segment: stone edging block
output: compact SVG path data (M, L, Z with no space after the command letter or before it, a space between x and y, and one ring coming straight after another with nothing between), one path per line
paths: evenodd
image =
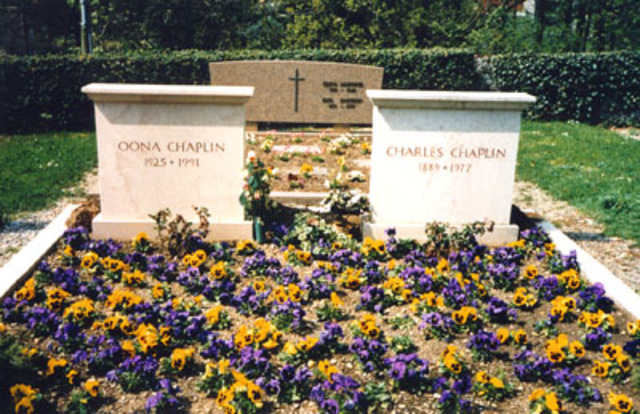
M557 249L566 254L573 250L577 252L577 260L580 266L581 274L587 278L591 284L600 283L605 287L606 295L616 302L619 306L627 310L635 319L640 319L640 297L632 288L627 285L588 253L581 248L561 231L550 223L546 221L543 221L538 224L551 238Z
M39 262L55 245L67 228L66 223L71 214L79 205L69 205L32 240L15 255L0 270L0 298L3 298L35 268Z
M300 193L285 191L272 191L269 196L270 199L282 203L290 203L306 205L311 205L316 204L321 202L328 197L329 193L327 192L308 192Z

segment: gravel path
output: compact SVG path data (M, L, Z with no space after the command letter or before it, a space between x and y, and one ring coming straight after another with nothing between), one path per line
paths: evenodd
M640 246L632 247L634 242L616 237L606 237L603 233L604 227L566 202L557 201L533 184L528 182L517 182L515 187L514 202L518 207L524 210L531 210L560 229L570 238L602 264L636 291L640 290Z
M66 206L74 203L79 204L83 198L73 197L65 197L57 202L53 207L39 211L30 213L23 213L12 219L0 232L0 268L9 261L11 257L27 244L63 210ZM97 170L87 173L81 183L75 188L69 190L69 194L85 194L97 191Z
M516 182L514 196L514 203L523 210L528 210L551 222L564 232L579 245L635 290L640 290L640 247L633 247L633 242L615 237L607 237L603 235L603 227L587 216L568 204L555 200L533 184L526 182ZM0 231L0 268L9 261L10 257L35 237L37 233L62 211L65 206L78 200L65 199L57 203L53 208L33 213L23 215L8 224L4 230ZM95 175L89 175L81 185L87 193L96 189Z
M21 247L25 245L31 240L64 209L69 201L65 200L57 203L53 208L23 215L9 222L6 226L0 233L0 267L7 263L12 256L19 251Z

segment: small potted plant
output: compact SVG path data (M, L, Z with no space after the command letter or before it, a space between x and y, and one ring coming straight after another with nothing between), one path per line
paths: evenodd
M273 174L270 168L266 167L264 163L258 159L253 151L249 151L245 167L245 173L243 191L240 197L240 202L244 206L247 216L253 220L254 226L254 239L261 244L264 240L264 228L265 222L271 203L269 199L269 195L271 190L271 181Z

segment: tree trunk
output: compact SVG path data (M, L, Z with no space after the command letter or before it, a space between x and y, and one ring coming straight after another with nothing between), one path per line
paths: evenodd
M73 3L72 10L76 13L76 17L79 16L79 0L74 0ZM74 36L76 40L76 46L80 47L80 31L78 30L73 30ZM76 28L78 27L74 25L75 29Z
M564 47L562 51L565 52L574 50L574 32L573 28L574 18L574 0L564 1L562 6L563 10L562 16L564 25L562 29L564 40Z
M585 29L588 25L587 8L586 0L578 0L577 4L576 13L576 34L574 46L574 52L582 52L586 46L586 33L589 32Z
M535 38L536 42L541 49L543 41L546 22L547 0L536 0L535 5L535 17L538 23L536 30Z
M606 25L606 6L607 0L600 0L596 1L593 1L593 12L592 14L593 18L594 40L595 38L594 47L594 51L600 52L606 50L607 34L605 29Z

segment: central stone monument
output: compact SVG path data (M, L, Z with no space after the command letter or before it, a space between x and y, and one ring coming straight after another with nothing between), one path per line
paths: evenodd
M96 132L98 144L99 180L101 203L101 213L93 220L93 235L98 238L130 239L140 232L145 232L151 237L155 236L154 223L148 216L168 207L175 214L181 214L188 220L195 221L196 217L193 207L206 207L211 215L211 239L239 240L252 238L252 225L244 219L244 209L239 200L243 185L245 104L252 95L253 87L227 87L172 85L92 84L81 88L95 103Z
M372 223L364 223L363 234L384 240L384 229L395 227L399 237L424 240L426 223L437 221L459 226L477 221L491 221L495 224L493 232L485 234L480 240L488 244L500 244L515 241L518 235L518 226L510 224L511 205L520 130L521 111L535 101L535 97L524 93L369 90L367 94L373 104L372 159L370 197L372 212Z
M372 106L365 94L366 89L378 89L382 88L383 68L371 66L330 62L298 61L230 61L210 63L211 85L246 85L255 87L255 94L247 104L246 120L250 123L261 122L370 125L371 121Z

